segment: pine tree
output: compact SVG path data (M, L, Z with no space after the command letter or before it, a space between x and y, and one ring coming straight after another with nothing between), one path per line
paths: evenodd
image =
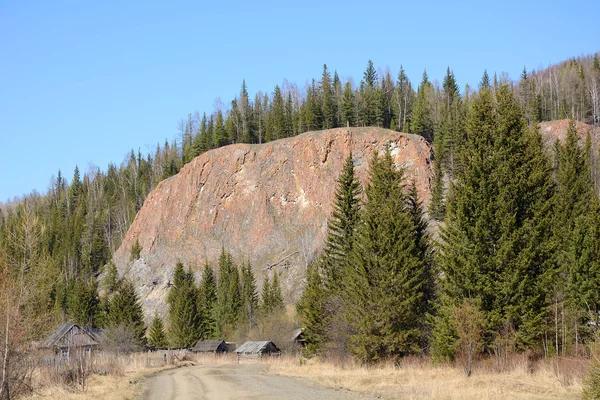
M355 175L352 153L349 153L339 177L338 177L332 214L328 222L328 229L320 264L324 274L325 284L329 290L335 293L339 293L343 284L344 270L347 261L347 257L351 252L354 232L359 219L361 187L359 182Z
M306 341L306 345L302 349L305 356L310 357L320 353L326 339L326 330L329 320L327 313L327 294L317 266L310 266L307 271L306 283L301 296L296 305L296 310L299 321L302 327L304 327L303 336Z
M370 162L369 183L365 189L367 198L362 211L351 256L351 266L344 294L346 302L346 315L352 331L349 337L350 348L358 359L364 362L372 362L388 357L397 357L420 352L425 334L421 320L427 283L424 259L425 255L419 253L415 223L417 212L411 205L403 186L403 172L396 169L388 147L381 157L376 152Z
M467 140L461 158L461 169L457 171L454 183L447 202L446 225L441 230L441 244L439 262L443 278L440 283L442 288L441 304L447 305L437 317L437 322L449 321L448 312L469 298L480 304L486 327L485 338L488 347L501 330L509 326L516 331L519 346L529 347L541 340L545 316L545 294L541 277L548 264L549 201L552 191L548 164L543 151L540 133L526 129L519 106L507 85L501 85L496 93L495 102L489 89L484 86L472 105L467 123ZM446 332L446 337L453 337L448 328L436 327L434 332ZM433 342L448 348L449 344L437 337Z
M119 290L112 297L109 305L108 326L122 326L133 332L133 335L138 344L143 344L145 339L145 331L143 311L134 287L132 283L128 279L124 279L121 283Z
M164 349L168 347L168 343L162 319L156 314L155 314L148 331L147 341L151 345L156 349Z

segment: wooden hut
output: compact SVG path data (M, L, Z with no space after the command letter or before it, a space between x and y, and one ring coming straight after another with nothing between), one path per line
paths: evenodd
M237 355L238 363L249 362L260 359L266 356L280 356L281 352L279 348L271 341L247 341L237 348L235 351Z
M100 332L98 330L82 327L76 324L68 323L60 326L47 338L38 346L38 349L43 350L51 349L56 354L62 356L69 356L73 348L82 349L88 352L90 352L98 347L100 340L99 336Z
M228 346L224 340L200 340L192 349L192 353L197 353L210 354L208 353L216 354L220 354L228 352Z

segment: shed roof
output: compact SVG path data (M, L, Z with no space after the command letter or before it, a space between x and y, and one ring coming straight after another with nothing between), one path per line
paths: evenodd
M265 352L265 350L269 350L269 346L272 349L270 350L278 352L280 351L278 347L271 341L247 341L237 348L235 352L239 354L241 353L246 354L259 354Z
M224 340L200 340L192 350L192 351L199 352L211 352L218 351L220 346L222 345L226 348L227 346Z
M68 341L68 346L73 345L77 346L78 345L86 346L91 345L98 345L99 339L96 332L91 332L91 328L82 328L78 325L73 323L67 323L61 325L48 337L41 343L39 344L38 348L43 349L48 349L59 346L61 340L72 330L76 328L77 333L66 341ZM63 347L66 343L62 343Z
M292 340L294 341L298 340L302 340L303 338L301 337L304 330L304 328L299 328L295 330L294 329L292 336Z

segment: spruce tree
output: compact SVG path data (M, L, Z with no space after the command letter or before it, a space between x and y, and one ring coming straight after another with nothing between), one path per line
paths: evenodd
M168 347L168 343L167 338L162 319L156 314L155 314L148 331L147 339L148 343L156 349L164 349Z
M355 102L355 98L351 83L346 81L343 92L341 110L342 122L348 126L356 126L355 111L356 106Z
M276 312L284 311L285 307L282 291L279 278L279 274L275 270L273 273L273 279L271 283L271 306L273 311Z
M322 108L323 116L323 129L328 129L336 127L336 112L334 98L334 94L332 85L331 81L331 77L326 65L323 65L323 71L322 78L320 83L321 95Z
M68 312L74 322L82 326L95 327L99 325L97 319L99 311L99 299L95 282L79 279L74 285L68 296L67 302L68 308Z
M344 269L347 262L347 257L351 252L354 232L359 219L361 187L359 182L355 175L352 153L350 152L346 159L342 170L338 178L332 214L329 220L325 244L320 262L320 267L324 274L325 285L333 293L339 293L343 283Z
M431 143L433 140L433 119L430 110L430 105L433 95L433 87L431 83L428 79L427 73L425 70L417 92L417 96L412 109L411 118L411 132L422 136Z
M143 344L145 340L145 328L143 311L134 287L130 280L124 279L121 284L118 292L115 293L110 300L109 308L108 321L108 326L122 326L131 331L138 344Z
M201 329L203 339L217 339L216 334L217 331L216 322L217 287L213 269L206 263L203 273L199 293L200 296L199 305L204 311L204 317Z
M301 296L296 305L296 310L299 322L303 328L303 338L307 341L302 350L305 356L310 357L320 353L326 339L326 331L330 316L327 315L327 294L318 267L316 265L308 267L306 282Z
M357 358L364 362L374 362L383 358L415 354L421 351L425 334L422 323L423 305L428 280L426 276L425 256L419 253L415 223L417 212L411 205L403 185L403 172L395 167L388 147L382 157L375 153L370 161L369 170L370 181L365 190L367 199L361 214L361 221L357 227L347 282L345 286L346 316L352 332L349 336L349 346Z
M226 327L233 328L239 321L242 309L239 273L237 268L234 263L230 254L226 252L223 248L219 260L219 273L217 291L216 316L217 336L222 335Z
M198 291L195 285L193 274L189 271L185 271L182 262L177 262L172 285L167 298L167 302L169 306L169 329L170 343L175 347L181 348L192 347L201 336L201 329L203 312L198 303Z
M449 324L452 308L462 304L464 300L471 299L480 305L486 328L484 338L488 347L507 326L516 331L518 346L531 347L542 339L545 315L545 292L541 277L548 265L549 204L552 191L548 163L543 151L541 137L538 132L527 129L519 106L508 86L502 84L496 93L496 100L485 86L473 102L467 122L467 136L465 151L461 153L461 169L456 171L455 181L447 202L446 224L441 230L440 257L442 298L440 304L448 305L437 315L436 324L446 323L446 327L435 327L434 332L444 332L447 338L453 337ZM443 343L443 338L437 337L433 340L438 346L448 348L449 343Z
M245 322L252 324L254 323L258 312L259 304L259 299L257 291L256 281L250 264L248 261L242 268L242 290L241 294L242 312L242 317Z

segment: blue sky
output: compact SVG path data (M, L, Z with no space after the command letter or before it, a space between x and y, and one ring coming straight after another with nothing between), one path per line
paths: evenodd
M454 70L460 86L477 83L484 69L517 77L525 65L530 71L570 57L600 51L600 29L597 0L573 1L490 1L434 2L300 1L296 2L176 1L52 1L0 0L0 202L35 190L44 193L59 168L69 180L76 164L84 173L92 163L105 170L109 162L120 163L131 148L145 152L177 134L177 121L193 111L212 112L217 96L227 102L237 95L244 78L251 96L258 90L269 91L286 79L302 87L308 79L320 77L324 62L343 78L352 77L358 82L370 58L379 69L389 66L395 75L402 63L415 87L426 67L430 78L441 80L447 66Z

